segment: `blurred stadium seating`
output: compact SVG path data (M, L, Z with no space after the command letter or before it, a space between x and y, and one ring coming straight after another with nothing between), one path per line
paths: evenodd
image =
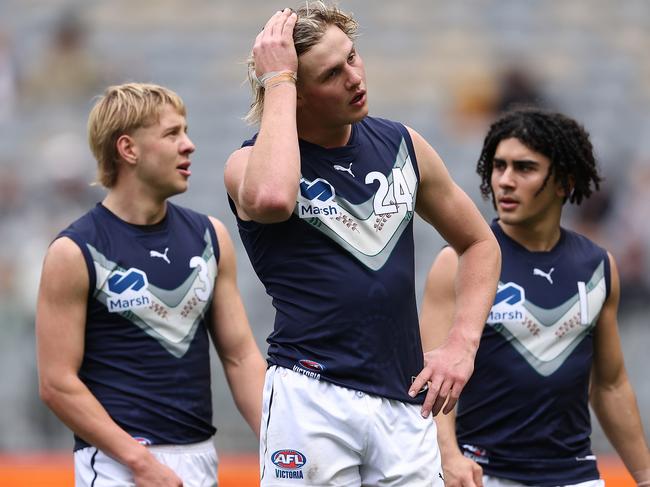
M196 144L191 191L176 200L218 217L236 234L222 183L223 165L229 153L254 131L241 120L249 103L244 64L254 37L272 11L287 4L276 0L219 1L125 0L1 0L0 7L0 324L0 451L4 455L0 468L3 487L16 452L70 452L72 436L38 400L33 327L34 304L41 262L48 243L59 230L102 196L101 190L88 186L94 175L94 164L85 143L85 122L93 97L106 84L132 80L157 82L175 89L187 102L190 134ZM599 213L592 230L611 249L622 264L623 294L621 329L628 368L648 431L650 419L650 377L645 371L650 332L647 323L650 282L650 227L643 224L649 209L646 184L650 180L650 3L645 0L565 0L561 2L522 2L518 0L412 0L405 3L386 0L342 0L341 7L356 14L362 25L358 45L367 67L371 114L403 121L423 134L444 158L452 174L490 219L490 206L479 199L478 182L473 170L487 122L510 99L534 99L548 106L559 108L584 122L591 134L607 180L608 211ZM224 476L232 454L255 454L256 440L236 412L219 365L214 366L215 422L219 428L216 445L224 457ZM240 286L258 342L263 349L274 318L270 303L238 244ZM418 286L422 289L425 274L442 239L421 222L416 222ZM594 425L594 449L601 455L613 454L599 426ZM45 480L66 474L66 459L62 471L59 462L41 462ZM61 51L55 41L64 29L75 29L76 41ZM29 457L15 465L16 472L33 472ZM565 224L579 225L580 215L572 211ZM525 81L512 85L511 73L520 73Z

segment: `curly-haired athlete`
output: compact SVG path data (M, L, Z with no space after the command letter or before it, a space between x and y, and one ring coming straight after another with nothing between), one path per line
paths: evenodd
M532 150L546 156L551 162L552 171L548 171L539 192L543 190L551 177L562 186L566 200L579 205L583 199L590 197L594 189L598 191L601 181L589 136L585 129L574 120L560 113L553 113L532 108L523 108L513 111L493 123L486 137L477 165L477 172L481 178L480 190L484 198L492 199L497 209L492 186L492 179L494 155L501 141L507 138L515 138Z
M439 156L417 132L397 122L369 117L364 64L354 45L356 23L352 17L320 2L309 2L294 13L289 8L272 16L256 40L250 65L255 97L249 119L260 122L259 133L231 155L226 168L225 181L245 248L277 311L269 352L260 447L262 485L356 486L360 485L423 486L442 485L432 412L436 415L448 397L453 405L471 373L478 340L495 291L500 258L497 242L469 197L451 179ZM445 237L460 254L459 300L465 304L455 321L447 343L422 355L416 310L412 221L416 211Z
M576 121L561 114L530 108L505 113L490 127L477 165L483 196L492 199L499 218L491 224L501 248L503 260L499 288L482 336L475 363L475 370L458 403L457 413L437 417L440 446L447 487L499 487L524 485L597 487L602 485L591 448L589 401L614 447L639 485L650 486L650 458L634 394L625 371L617 324L619 280L614 260L608 252L581 235L560 227L560 218L565 201L579 203L598 189L601 182L588 134ZM421 315L421 328L425 350L444 340L457 303L454 287L458 258L453 248L442 250L429 273Z

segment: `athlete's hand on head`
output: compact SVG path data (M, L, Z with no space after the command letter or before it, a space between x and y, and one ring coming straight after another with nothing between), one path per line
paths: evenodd
M282 11L278 11L269 19L264 28L257 36L255 42L253 49L253 56L255 64L255 69L258 79L265 73L288 70L288 71L297 72L298 64L298 60L296 51L293 40L293 30L297 20L297 16L290 8L286 8Z
M445 487L483 487L482 475L483 475L482 467L477 463L459 453L449 458L444 458L442 463Z
M422 416L426 418L431 412L435 417L444 405L443 413L446 414L453 410L461 392L473 372L474 366L475 350L461 341L448 341L441 346L424 354L424 368L413 382L408 392L413 398L424 387L428 385L428 390L421 411Z

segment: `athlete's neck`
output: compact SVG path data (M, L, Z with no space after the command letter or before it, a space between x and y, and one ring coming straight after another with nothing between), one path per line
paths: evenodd
M299 138L308 142L327 148L343 147L348 144L352 131L352 127L351 123L346 125L332 128L318 127L311 127L301 125L298 130L298 134Z
M498 223L505 234L531 252L545 252L553 249L560 239L561 233L559 222L540 222L533 224L508 224L499 219Z
M160 222L165 217L167 208L166 204L166 200L159 202L149 199L139 198L135 195L128 197L119 194L111 189L101 204L122 220L128 223L138 225L152 225Z

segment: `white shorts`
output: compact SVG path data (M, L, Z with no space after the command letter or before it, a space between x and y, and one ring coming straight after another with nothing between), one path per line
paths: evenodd
M302 485L317 486L376 486L443 487L435 421L421 417L420 406L371 395L311 378L285 368L272 366L267 371L264 393L260 445L260 463L261 485L266 487Z
M512 480L495 477L487 475L483 475L483 483L484 487L530 487L526 485ZM557 487L605 487L605 482L601 479L597 479L574 484L569 484L562 486Z
M218 463L217 454L212 439L198 443L186 445L155 445L147 447L158 461L172 469L183 481L183 487L214 487L218 486L217 477L217 469ZM135 487L134 480L130 469L113 459L94 447L88 447L76 451L74 455L75 487Z

